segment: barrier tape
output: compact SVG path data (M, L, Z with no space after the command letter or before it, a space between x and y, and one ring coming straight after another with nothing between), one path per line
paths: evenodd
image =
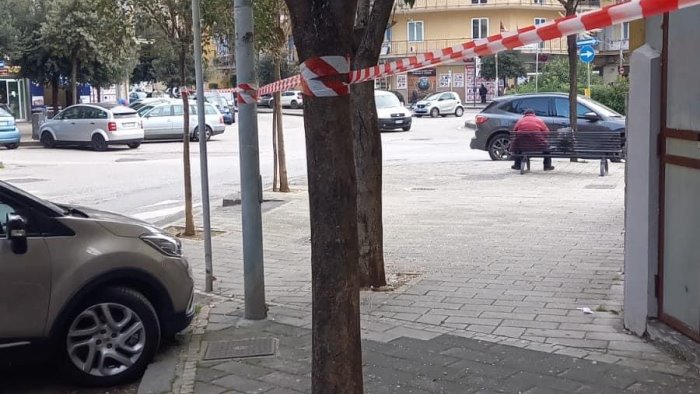
M300 71L302 90L305 95L319 97L331 97L349 95L349 90L348 75L350 71L350 61L349 57L339 56L325 56L319 57L309 58L300 65Z
M579 14L560 18L546 23L519 29L515 32L505 32L482 39L402 59L360 70L349 71L349 84L360 83L405 72L479 56L490 55L503 51L592 30L675 11L700 4L700 0L632 0ZM266 94L292 89L302 83L302 78L298 75L263 86L257 93Z
M257 101L257 86L250 84L239 84L237 88L231 90L235 90L237 93L237 100L239 104L255 104Z

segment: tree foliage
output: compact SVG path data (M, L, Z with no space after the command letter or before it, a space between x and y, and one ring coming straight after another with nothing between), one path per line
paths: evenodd
M527 73L522 55L518 52L512 51L498 53L498 77L501 79L510 78L514 78L514 79L525 76ZM495 79L496 77L495 56L482 57L481 70L482 77L490 79Z
M569 63L567 58L560 58L550 61L543 66L538 83L540 92L569 92L570 88L569 83ZM579 67L577 67L577 82L578 90L582 90L587 87L587 66L579 62ZM535 91L535 85L534 80L518 86L517 93L526 93ZM599 74L592 73L591 78L591 85L602 85L602 79Z

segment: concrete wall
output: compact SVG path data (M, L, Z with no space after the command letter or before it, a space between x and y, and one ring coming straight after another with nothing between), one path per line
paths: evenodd
M697 26L700 19L700 7L695 7L670 15L669 44L669 54L668 59L669 63L668 94L668 107L667 126L671 128L700 131L700 111L697 107L700 103L700 78L697 73L700 68L700 45L698 41L700 37L700 30Z

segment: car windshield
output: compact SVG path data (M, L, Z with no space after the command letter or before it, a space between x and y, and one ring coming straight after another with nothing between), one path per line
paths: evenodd
M606 117L619 118L623 118L624 116L610 108L596 101L590 100L585 100L585 104L598 113Z
M2 108L0 108L0 117L11 117L13 116Z
M442 94L443 93L435 93L437 94L433 94L424 99L424 101L437 101Z
M4 189L8 190L13 193L21 196L43 205L59 214L64 215L66 210L51 202L42 199L28 193L7 183L0 181L0 189Z
M137 110L137 114L142 117L148 112L156 106L150 105L146 105L144 106L143 106Z
M385 108L400 107L401 105L398 99L395 95L392 94L388 95L375 95L376 108Z

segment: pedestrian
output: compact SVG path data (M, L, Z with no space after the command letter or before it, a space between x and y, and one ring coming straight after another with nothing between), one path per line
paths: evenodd
M481 98L481 103L484 104L486 103L486 98L488 90L483 83L482 83L478 91Z
M548 154L548 135L550 131L545 123L538 117L533 109L526 109L522 118L517 121L514 127L514 137L511 143L510 148L514 154L519 155L525 152L534 152ZM549 171L554 170L552 163L551 157L544 157L544 171ZM516 156L514 165L511 168L515 170L520 170L523 156Z

